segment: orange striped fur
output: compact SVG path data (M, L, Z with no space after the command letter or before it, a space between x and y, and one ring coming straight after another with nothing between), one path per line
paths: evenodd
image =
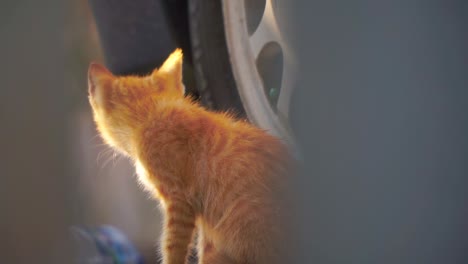
M182 83L182 52L177 48L161 67L148 76L115 76L101 65L91 64L89 70L89 96L96 124L105 142L134 161L141 184L160 200L164 214L164 230L161 245L164 264L182 264L186 262L194 236L197 232L199 263L215 264L228 263L275 263L279 250L278 244L282 231L279 220L280 203L275 198L289 163L286 148L278 139L244 121L237 120L228 114L211 112L184 96L184 87Z

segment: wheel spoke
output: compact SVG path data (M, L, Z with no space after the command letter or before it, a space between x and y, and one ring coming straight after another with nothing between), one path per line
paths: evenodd
M256 60L260 52L265 45L270 42L277 42L282 44L281 38L274 13L271 3L271 0L267 0L264 12L261 20L259 25L250 38L250 45L253 55Z
M241 99L245 109L252 122L278 136L294 146L294 141L289 129L288 110L294 87L297 65L294 53L290 46L285 34L279 26L287 26L284 21L283 10L277 9L272 0L257 0L262 2L245 5L246 1L257 1L255 0L222 0L225 30L228 48L233 70Z
M273 9L271 0L267 0L262 18L257 28L250 37L250 46L253 56L256 61L265 45L271 42L275 42L279 44L283 52L284 57L284 61L280 91L277 107L278 111L284 116L288 116L290 100L291 94L294 88L295 70L295 60L293 54L289 48L286 41L283 39L278 26L275 14Z
M284 64L283 68L281 88L278 100L277 109L283 116L288 117L289 111L289 107L292 93L294 89L295 85L295 79L296 67L295 62L290 54L286 53L285 56Z

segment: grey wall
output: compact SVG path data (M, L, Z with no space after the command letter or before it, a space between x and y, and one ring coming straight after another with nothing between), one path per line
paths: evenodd
M69 263L70 257L67 242L67 233L72 214L72 201L70 195L72 179L66 145L66 124L70 99L64 86L63 75L63 1L55 0L43 1L1 1L0 8L0 144L1 149L0 160L0 263Z
M293 123L304 158L301 174L297 181L299 214L295 216L298 240L294 246L298 263L468 263L468 36L468 6L466 1L315 1L295 1L294 7L298 46L301 59L301 79L293 103Z

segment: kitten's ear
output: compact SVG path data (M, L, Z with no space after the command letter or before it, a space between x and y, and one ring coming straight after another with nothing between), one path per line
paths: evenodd
M182 71L183 57L182 50L178 48L173 52L170 55L165 61L161 67L153 72L152 76L162 83L164 89L173 89L180 94L184 95L184 86L182 82Z
M104 66L100 64L93 62L92 62L89 67L88 72L88 90L90 95L93 95L95 91L97 86L99 86L99 82L104 79L110 79L114 78L114 75Z

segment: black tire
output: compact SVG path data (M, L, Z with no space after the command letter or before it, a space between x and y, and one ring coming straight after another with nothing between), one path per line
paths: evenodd
M193 64L195 72L197 85L201 98L202 103L214 110L230 110L235 112L241 117L246 117L244 109L238 92L229 58L224 30L221 1L189 0L188 2L190 31L193 60Z
M162 0L141 0L137 1L117 0L89 0L89 5L94 15L106 63L110 70L116 74L145 74L150 72L156 67L158 67L177 46L172 37L165 17L164 8Z

